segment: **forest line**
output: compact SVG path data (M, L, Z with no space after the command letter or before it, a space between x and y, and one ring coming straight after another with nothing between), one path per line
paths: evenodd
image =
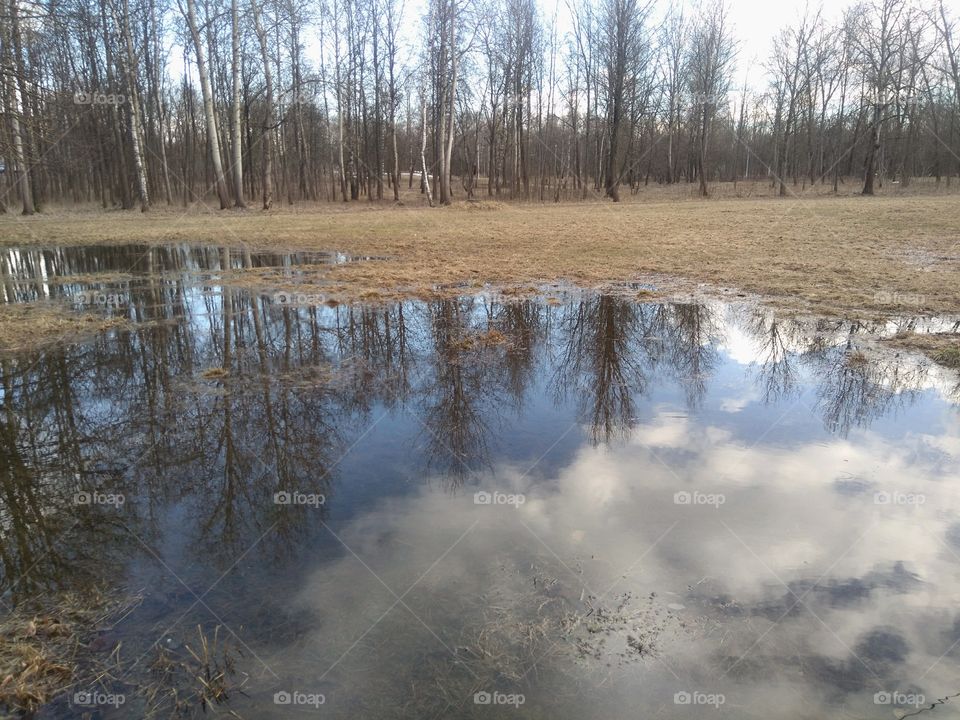
M707 0L693 7L661 6L650 0L569 0L550 15L534 0L429 0L419 18L399 0L249 0L8 0L0 18L0 55L3 67L0 196L3 207L32 214L50 203L88 203L127 208L214 202L222 209L310 201L400 200L402 189L419 191L430 205L486 196L550 202L604 195L614 200L649 183L692 183L707 197L711 182L766 179L784 196L792 185L839 184L844 177L860 177L863 194L874 194L876 184L926 177L949 180L960 172L960 54L956 39L958 22L943 0L863 0L831 23L814 7L781 30L764 65L765 84L757 90L735 79L745 77L726 0Z

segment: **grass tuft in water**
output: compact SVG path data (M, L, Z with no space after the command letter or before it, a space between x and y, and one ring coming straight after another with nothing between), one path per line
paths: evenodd
M146 718L186 716L198 709L204 713L228 702L234 693L242 693L249 678L244 674L237 673L236 664L240 653L228 642L220 637L220 626L215 626L211 636L198 624L196 641L183 646L182 650L169 649L161 645L157 645L157 654L151 665L152 679L144 691L147 704ZM239 717L234 711L227 711L230 716Z
M84 593L74 592L60 594L43 605L20 605L0 621L0 716L6 711L30 716L41 706L53 700L64 693L97 690L110 691L118 674L120 643L112 641L111 628L140 604L142 596L119 597L115 594L91 590Z

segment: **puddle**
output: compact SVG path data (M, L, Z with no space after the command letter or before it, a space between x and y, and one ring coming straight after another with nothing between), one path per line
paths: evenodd
M184 244L162 246L130 244L111 246L82 246L47 249L12 249L0 251L0 271L3 277L3 302L16 303L61 299L79 305L115 305L127 303L127 293L156 290L157 286L180 282L192 285L221 278L223 274L235 271L261 271L266 277L296 278L305 266L325 266L380 259L372 257L358 257L339 252L310 252L276 253Z
M138 286L125 298L124 313L161 315L171 322L103 333L89 341L0 360L2 602L97 582L141 593L144 601L105 634L122 645L123 665L100 690L125 695L124 705L97 707L102 718L141 717L151 709L136 688L159 651L186 662L201 630L233 647L231 678L244 687L221 706L244 717L279 718L318 712L332 718L891 717L960 691L960 593L959 391L956 376L909 354L875 352L869 339L896 327L788 319L749 304L719 302L640 303L626 297L569 291L507 301L481 296L370 307L298 304L215 285L222 255L164 248L149 253L146 280L163 273L162 292ZM31 292L60 292L51 277L116 272L139 251L120 248L99 258L56 252ZM72 696L55 699L42 717L83 717ZM316 258L261 257L262 267L293 269ZM199 288L192 283L198 271L212 274Z

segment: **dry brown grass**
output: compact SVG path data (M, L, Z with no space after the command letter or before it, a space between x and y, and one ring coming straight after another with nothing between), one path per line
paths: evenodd
M249 676L238 672L236 665L239 655L235 648L221 636L219 625L215 627L212 634L206 632L199 624L196 628L196 638L184 646L183 652L173 653L161 647L157 647L157 654L151 664L151 678L142 689L147 705L146 718L197 717L199 710L204 714L222 715L237 718L242 717L228 708L219 713L217 707L229 702L231 695L243 694Z
M116 675L120 647L103 640L110 637L108 627L120 621L141 601L140 595L125 597L93 590L86 593L62 593L40 605L24 605L6 614L0 622L0 716L7 710L29 714L61 693L71 690L86 690L107 685Z
M924 353L943 366L960 370L960 334L954 333L943 333L925 334L903 333L895 336L885 341L890 346Z
M0 219L0 244L13 245L192 241L270 249L327 249L389 258L317 269L315 289L345 300L428 293L440 286L568 281L584 285L663 275L719 286L732 286L792 305L807 304L820 311L845 313L948 312L960 308L960 202L948 195L906 197L719 200L666 203L523 205L500 204L491 212L477 212L464 204L435 209L386 206L317 207L308 211L174 212L51 215L46 217Z
M122 327L128 324L123 318L98 316L93 314L74 312L64 305L52 303L28 303L15 305L4 305L0 311L0 354L11 353L66 341L75 341L81 338L112 327Z

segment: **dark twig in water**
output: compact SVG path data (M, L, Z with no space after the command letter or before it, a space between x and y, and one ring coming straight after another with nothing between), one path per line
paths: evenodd
M954 694L945 696L936 700L928 705L906 714L902 715L901 718L916 716L924 712L935 710L937 706L947 704L952 699L960 697L960 692Z

